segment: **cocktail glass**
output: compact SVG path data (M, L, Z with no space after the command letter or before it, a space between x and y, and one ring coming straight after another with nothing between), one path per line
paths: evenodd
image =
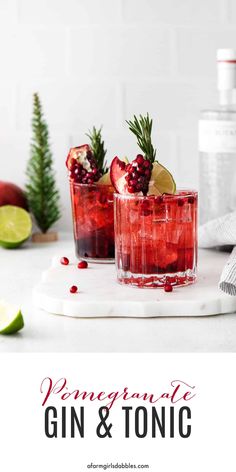
M152 196L139 196L114 194L115 210L115 234L117 278L120 283L140 287L163 287L167 284L175 286L183 286L193 283L196 279L197 257L197 192L190 190L180 190L174 195Z
M82 184L76 183L70 179L70 188L74 233L75 245L75 249L77 257L91 262L96 262L105 263L114 262L114 220L113 197L114 188L110 185Z

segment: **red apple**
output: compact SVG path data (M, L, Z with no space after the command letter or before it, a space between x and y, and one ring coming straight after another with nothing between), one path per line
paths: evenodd
M0 206L7 205L12 205L20 207L24 209L28 210L28 206L26 197L22 189L16 185L12 183L8 182L0 181Z

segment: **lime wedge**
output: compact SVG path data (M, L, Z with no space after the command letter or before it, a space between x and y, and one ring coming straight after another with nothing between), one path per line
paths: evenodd
M100 185L112 185L110 177L110 171L109 171L103 175L98 181L97 184Z
M31 233L32 227L32 223L30 215L27 211L21 208L15 206L8 205L0 207L0 246L7 248L15 248L19 246L28 239Z
M176 185L172 175L166 168L157 162L154 162L148 191L148 195L161 195L165 193L168 194L175 194L176 190Z
M11 334L15 333L20 330L24 327L24 322L22 314L20 310L20 309L13 305L8 304L2 301L0 301L0 334Z

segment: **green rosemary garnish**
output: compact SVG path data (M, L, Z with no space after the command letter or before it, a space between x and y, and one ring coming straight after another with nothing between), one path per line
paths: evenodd
M136 136L138 145L144 154L145 158L149 160L152 164L155 160L156 154L156 150L153 146L151 137L152 129L152 119L149 118L148 112L146 116L140 115L138 119L134 114L134 120L126 121L129 126L130 131Z
M92 131L90 131L85 135L89 137L90 141L91 148L99 170L101 170L102 174L105 174L108 170L107 165L107 161L106 163L105 158L107 151L104 147L104 142L102 139L101 130L102 132L102 126L98 129L97 130L95 126L93 126Z

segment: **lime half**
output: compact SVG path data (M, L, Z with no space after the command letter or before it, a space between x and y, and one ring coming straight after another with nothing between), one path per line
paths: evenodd
M148 191L148 195L161 195L165 193L168 194L175 194L176 190L176 185L173 177L171 173L163 166L157 162L154 162Z
M28 239L31 233L32 227L32 223L30 215L27 211L19 207L8 205L0 207L0 246L7 248L15 248L19 246Z
M0 301L0 334L11 334L15 333L20 330L24 327L24 322L22 314L20 310L20 309L13 305Z

